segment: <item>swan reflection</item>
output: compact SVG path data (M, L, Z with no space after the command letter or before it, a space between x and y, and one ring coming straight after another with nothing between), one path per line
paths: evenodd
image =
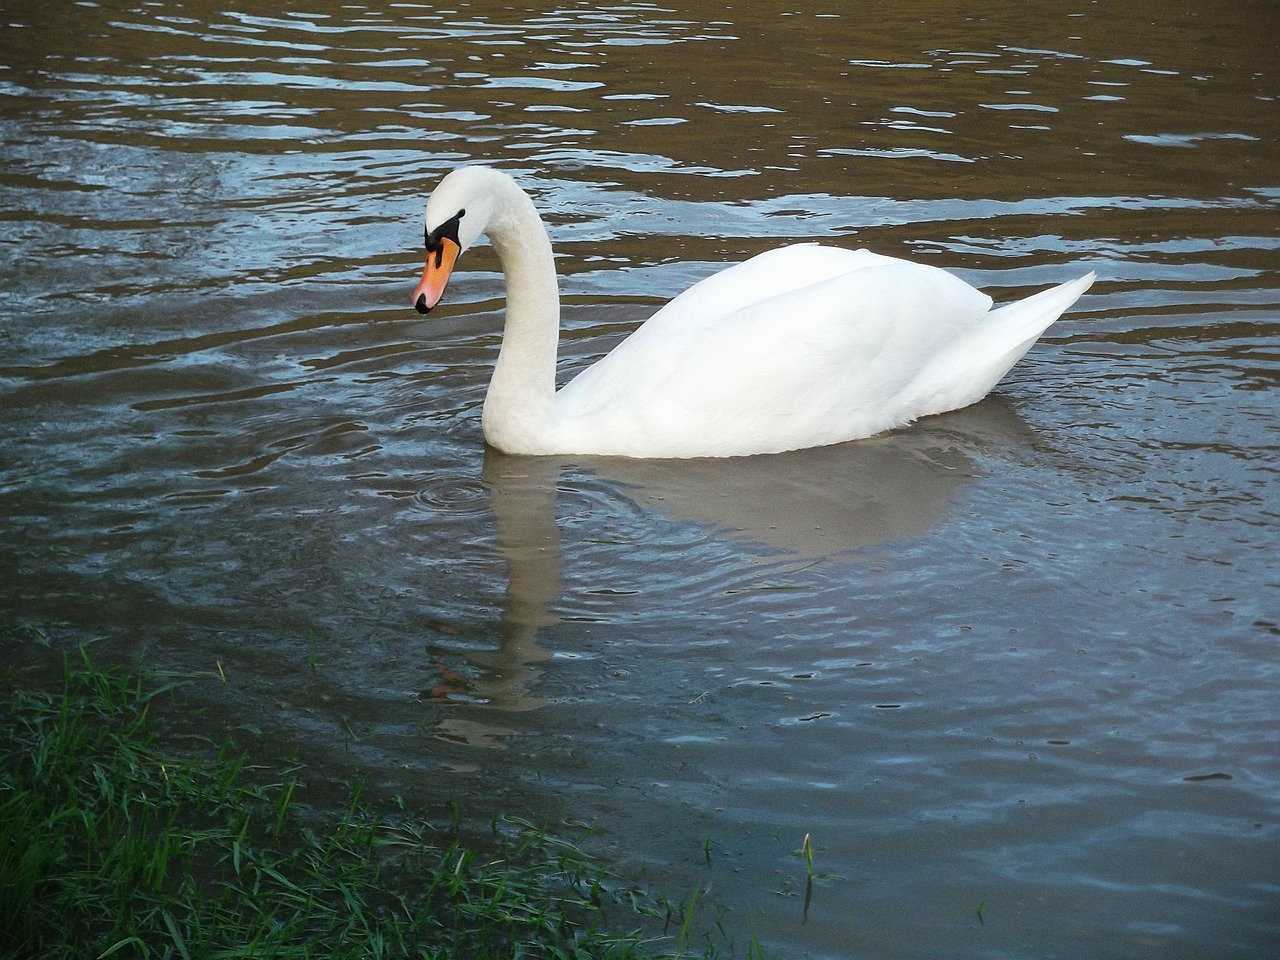
M969 486L987 473L984 466L1031 445L1035 437L1002 399L992 398L963 411L932 418L907 430L867 440L777 455L734 459L654 461L588 457L522 457L486 450L482 473L497 531L497 546L507 565L507 590L496 650L467 655L481 675L471 678L471 702L502 712L536 709L546 702L535 695L549 651L538 644L538 632L560 622L553 609L561 591L562 555L556 508L557 492L565 481L586 473L621 497L665 519L694 523L740 545L736 549L756 557L762 547L778 561L808 564L923 535L946 523ZM448 739L493 746L512 733L509 728L486 727L474 710L465 719L446 719L437 734Z

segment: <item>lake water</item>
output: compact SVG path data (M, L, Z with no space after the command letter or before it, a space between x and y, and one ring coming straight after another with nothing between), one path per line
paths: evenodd
M433 817L452 798L479 821L498 813L598 824L592 843L620 875L677 898L694 888L733 938L785 957L1265 958L1280 954L1280 606L1277 602L1277 342L1280 290L1280 12L1273 2L721 4L396 4L53 0L5 9L0 30L0 621L68 642L98 637L99 657L194 675L212 738L245 724L328 777L415 797ZM409 300L421 263L421 203L443 172L479 160L511 170L536 197L556 246L566 306L562 374L582 368L687 283L782 242L818 239L942 265L1005 301L1096 269L1099 282L983 403L885 437L797 454L717 462L510 459L484 450L478 414L500 337L502 285L491 250L468 253L440 310L420 319ZM817 878L807 892L801 844L808 834Z

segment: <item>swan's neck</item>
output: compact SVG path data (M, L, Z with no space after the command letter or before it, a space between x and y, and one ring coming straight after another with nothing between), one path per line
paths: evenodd
M559 300L553 253L546 230L530 198L513 185L500 196L486 231L501 261L506 284L506 319L503 340L484 405L482 423L487 442L509 453L550 453L556 428L555 409L555 374L559 328Z

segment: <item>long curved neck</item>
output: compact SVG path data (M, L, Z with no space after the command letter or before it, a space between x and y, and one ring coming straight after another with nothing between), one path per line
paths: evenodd
M504 181L486 231L502 264L506 285L507 308L504 336L483 409L482 423L486 439L494 446L511 453L546 453L556 426L554 401L556 364L559 329L559 297L552 248L544 226L530 198L510 181Z

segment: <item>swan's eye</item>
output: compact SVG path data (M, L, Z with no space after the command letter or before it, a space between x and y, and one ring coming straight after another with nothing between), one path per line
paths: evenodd
M434 230L424 229L424 246L429 253L438 249L441 239L448 238L460 247L458 232L461 218L465 215L465 208L459 210L457 214L444 222Z

